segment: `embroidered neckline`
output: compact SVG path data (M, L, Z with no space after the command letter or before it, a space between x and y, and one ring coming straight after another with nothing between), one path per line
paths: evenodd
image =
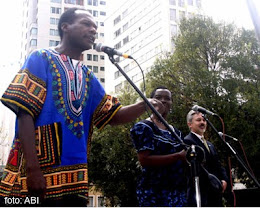
M68 57L64 55L51 50L48 56L51 66L53 80L52 81L52 92L55 105L59 113L63 115L66 125L72 132L76 137L81 138L84 133L83 123L81 118L82 110L86 105L86 101L88 100L89 96L89 90L90 84L89 84L93 77L93 75L90 70L87 70L87 68L81 65L81 61L77 66L78 73L77 75L79 79L77 84L72 80L75 78L74 71L71 67ZM74 90L77 89L77 91Z

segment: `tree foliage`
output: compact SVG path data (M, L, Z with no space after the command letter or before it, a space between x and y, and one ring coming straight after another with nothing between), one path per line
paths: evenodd
M171 121L180 128L183 132L188 133L185 116L194 104L197 104L218 113L225 123L225 132L239 139L243 144L250 161L254 161L253 167L258 178L260 178L259 165L260 135L260 89L259 85L260 71L260 48L255 36L254 32L243 29L237 29L233 24L215 23L210 18L204 17L197 17L190 19L183 19L180 25L180 34L174 39L175 45L175 53L162 59L158 59L147 79L150 90L159 84L166 85L173 93L173 105L174 112L171 116ZM223 148L213 131L209 127L209 135L210 139L219 149ZM210 119L219 132L223 130L222 123L214 118Z
M89 178L91 183L95 184L96 187L101 190L109 202L108 206L116 206L131 207L138 206L136 195L136 180L140 172L140 168L135 150L133 147L129 129L133 126L133 122L129 124L111 127L112 126L107 126L103 131L94 131L93 138L91 144L91 152L89 162ZM135 103L138 97L131 88L127 87L118 98L124 105Z

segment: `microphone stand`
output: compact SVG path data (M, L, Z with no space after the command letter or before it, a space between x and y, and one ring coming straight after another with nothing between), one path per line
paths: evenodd
M195 145L191 145L191 151L189 155L190 159L191 169L191 175L193 179L194 183L195 191L195 195L196 203L197 207L201 207L201 198L199 182L199 162L197 156L198 156L195 147Z
M235 157L237 160L242 166L253 180L257 185L259 188L260 186L260 185L256 178L255 178L246 166L242 159L241 159L233 147L220 136L217 130L214 126L208 119L204 114L203 116L207 122L213 129L221 140L225 144Z
M167 122L161 115L153 106L143 94L132 81L128 76L116 62L114 58L112 52L111 54L107 53L109 57L109 59L118 69L132 86L136 91L142 98L151 110L157 117L165 126L170 132L173 135L178 139L179 143L183 145L185 148L190 145L186 145L182 140L169 125ZM197 154L195 154L194 157L191 167L192 169L192 173L196 173L196 177L194 178L196 186L196 190L195 188L196 193L196 197L197 205L200 206L201 196L200 198L199 179L197 172L198 166L196 163L197 160L196 159Z

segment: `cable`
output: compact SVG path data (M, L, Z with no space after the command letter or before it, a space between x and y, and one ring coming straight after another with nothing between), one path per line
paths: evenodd
M246 163L250 170L253 176L255 177L255 175L249 163L245 152L243 146L241 142L239 141L240 146L243 152L244 157L246 161Z
M138 66L142 74L143 84L143 91L141 88L141 90L146 97L147 97L146 94L146 87L144 73L141 67L137 61L137 60L132 57L132 58ZM145 110L149 118L151 118L151 116L147 107L147 105L145 105L145 109L147 110Z
M229 176L231 177L229 177L231 189L232 195L233 193L234 201L234 207L236 207L236 196L234 191L233 188L232 174L231 169L232 164L231 163L231 159L232 158L228 157L228 164ZM216 113L216 116L220 119L222 126L222 130L223 134L222 138L225 142L225 132L224 134L225 130L225 127L223 119L218 115Z

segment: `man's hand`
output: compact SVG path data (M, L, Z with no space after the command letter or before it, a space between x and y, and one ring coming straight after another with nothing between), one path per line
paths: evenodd
M162 102L154 98L152 98L148 99L148 100L160 114L163 115L165 112L165 107Z
M21 146L23 153L25 161L26 172L27 178L27 187L30 195L32 196L36 196L40 197L41 201L44 197L46 192L46 182L44 178L43 174L40 168L40 166L37 155L35 140L35 130L34 121L32 117L28 112L21 110L20 110L18 114L18 135L21 142Z
M221 180L222 186L222 192L223 194L226 189L227 187L227 182L225 180Z
M179 155L179 160L186 162L187 162L186 156L187 152L186 150L183 150L178 153Z

